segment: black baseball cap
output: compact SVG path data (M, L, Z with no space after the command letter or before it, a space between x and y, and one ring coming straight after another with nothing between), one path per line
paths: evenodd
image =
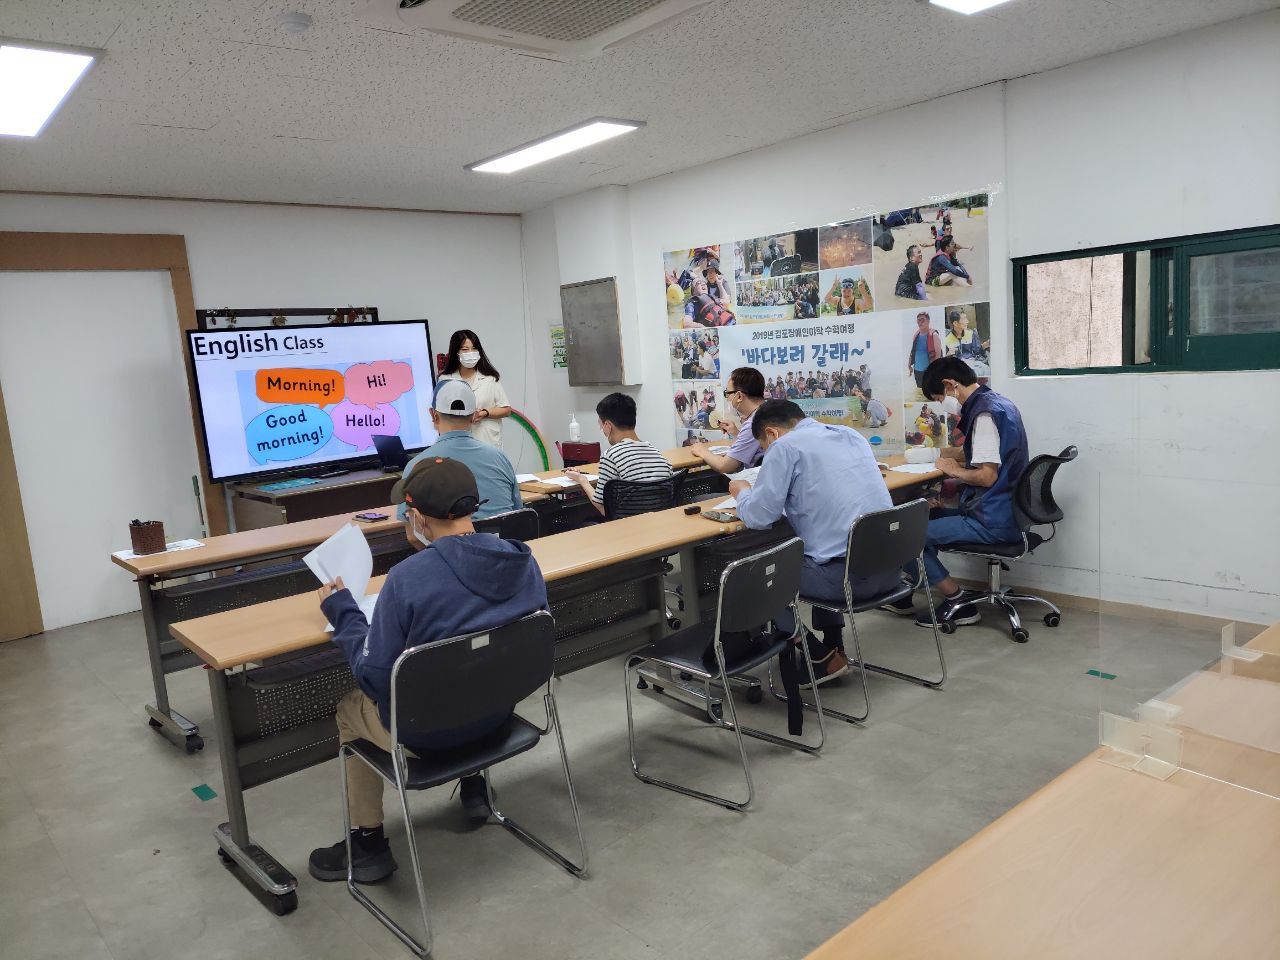
M415 465L411 472L396 483L392 489L391 498L393 503L403 503L432 518L450 520L473 514L480 504L475 477L469 468L460 461L442 457L428 457Z

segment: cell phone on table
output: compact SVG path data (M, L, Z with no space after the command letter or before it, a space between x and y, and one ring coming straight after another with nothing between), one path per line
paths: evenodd
M710 510L702 512L702 516L711 520L723 523L731 523L738 522L739 518L735 514L724 511Z
M384 513L370 511L355 514L354 519L358 521L370 523L388 519L388 515Z

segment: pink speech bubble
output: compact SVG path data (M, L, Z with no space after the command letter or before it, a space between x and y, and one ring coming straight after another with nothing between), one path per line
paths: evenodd
M383 360L370 363L358 363L351 366L345 372L346 396L351 402L369 407L392 402L414 387L412 368L409 364L397 361Z
M333 434L336 438L361 450L373 447L373 435L393 435L398 433L400 426L400 417L395 408L388 405L379 405L372 408L354 403L349 399L345 399L329 411L333 424Z

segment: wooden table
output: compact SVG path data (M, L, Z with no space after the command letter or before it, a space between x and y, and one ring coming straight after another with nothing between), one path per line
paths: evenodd
M1280 800L1182 768L1164 782L1102 762L1099 749L891 895L809 956L809 960L907 960L944 957L953 960L1079 958L1129 960L1136 958L1256 958L1280 956ZM1256 724L1257 737L1273 747L1275 713L1260 718L1228 690L1209 683L1190 699L1213 710L1220 722ZM1280 624L1245 646L1269 652L1260 663L1280 656ZM1216 693L1211 706L1199 701Z
M334 477L321 478L307 485L272 489L273 481L258 482L248 481L228 483L226 487L231 515L236 530L247 530L311 520L345 512L368 510L389 499L392 486L400 478L398 473L386 473L379 469L360 469Z
M335 757L337 745L333 713L337 702L354 685L343 654L331 647L315 589L305 593L173 624L169 631L207 664L228 819L214 830L220 857L238 865L253 891L268 900L275 913L288 913L297 906L296 877L250 837L243 791ZM699 617L698 544L743 536L745 549L761 537L784 538L789 529L774 534L744 531L740 523L724 524L685 514L680 507L539 539L529 543L548 583L548 595L557 630L556 673L561 674L617 656L662 636L666 628L664 601L664 557L679 553L687 617ZM383 578L378 576L368 587L372 593L380 589Z
M542 480L561 478L565 475L565 470L551 470L532 474L540 480L521 483L521 490L553 496L562 496L581 492L579 487L564 487L554 484L538 482ZM682 447L661 451L663 455L671 465L673 470L688 469L707 469L704 463L690 452L689 448ZM592 463L570 468L585 474L598 474L599 463Z

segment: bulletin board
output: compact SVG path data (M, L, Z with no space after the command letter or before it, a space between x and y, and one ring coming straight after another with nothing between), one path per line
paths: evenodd
M664 252L663 265L676 444L725 439L720 424L729 415L721 391L730 372L741 365L757 368L765 377L767 398L792 399L815 419L853 427L887 454L912 446L945 446L950 429L940 404L927 401L919 388L921 373L930 360L946 354L961 356L984 383L990 378L990 333L988 217L989 195L985 193L940 200L847 221Z

